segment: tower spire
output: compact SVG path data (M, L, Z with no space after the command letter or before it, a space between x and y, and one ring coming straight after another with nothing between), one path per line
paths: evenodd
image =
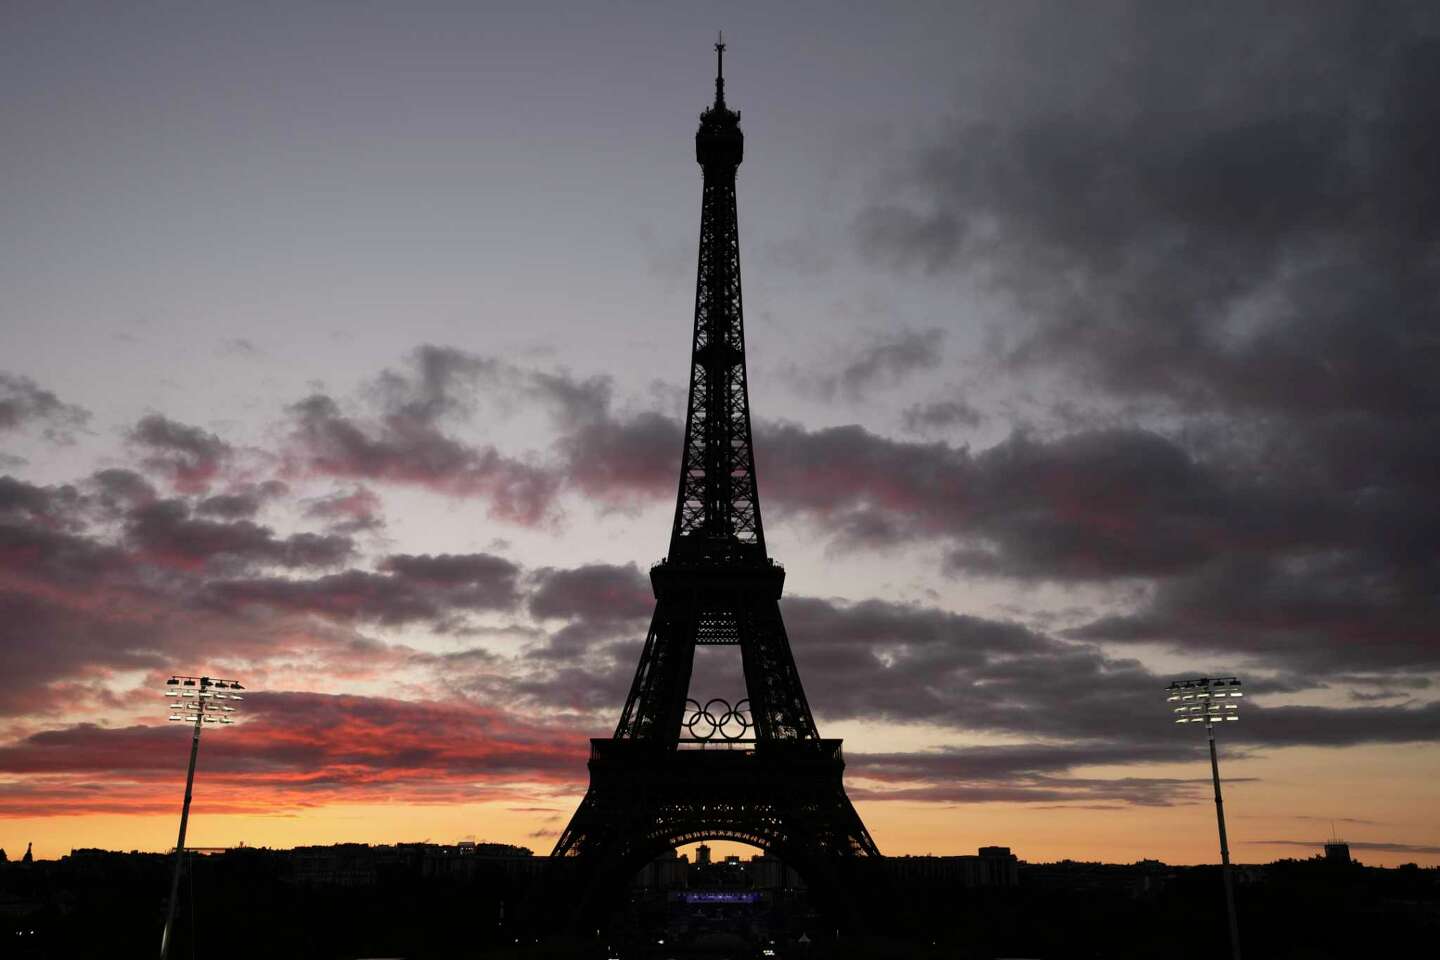
M690 388L678 499L670 550L671 559L746 558L764 564L766 556L755 477L747 390L736 199L736 172L742 161L744 138L739 126L740 114L723 103L723 59L717 61L717 104L702 114L696 136L696 157L704 172ZM714 45L720 58L725 47L723 37Z
M726 48L723 38L723 32L719 32L715 48L717 56L716 99L715 103L716 107L724 107L723 54Z

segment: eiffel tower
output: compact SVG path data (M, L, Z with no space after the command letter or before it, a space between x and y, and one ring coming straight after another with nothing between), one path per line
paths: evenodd
M725 106L722 42L719 42L714 105L701 115L695 151L704 175L689 397L678 494L668 555L649 572L657 604L629 694L612 739L592 739L589 789L551 855L575 859L583 889L579 909L593 919L602 917L641 866L675 846L706 839L730 839L763 848L797 870L820 900L840 904L846 879L857 863L878 861L880 854L844 791L841 740L820 738L791 653L778 603L786 573L767 556L756 482L747 389L735 183L744 148L738 113ZM697 645L738 645L747 696L734 704L717 697L703 703L688 696Z

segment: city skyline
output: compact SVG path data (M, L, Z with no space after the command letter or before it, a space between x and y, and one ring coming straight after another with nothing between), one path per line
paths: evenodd
M883 854L964 854L1002 844L1024 859L1214 861L1213 811L1203 742L1171 724L1163 687L1178 677L1239 674L1246 683L1245 717L1219 738L1234 860L1271 861L1339 831L1364 862L1440 864L1440 701L1436 701L1437 389L1434 140L1424 109L1439 88L1440 18L1420 5L1192 9L1182 4L1103 4L1077 23L1054 4L865 7L543 8L430 4L410 8L217 10L13 7L2 14L8 155L0 333L0 847L54 858L74 847L165 850L173 841L189 733L166 724L160 687L173 672L239 677L247 688L244 719L203 739L189 835L195 847L480 839L548 850L585 790L588 737L610 735L655 605L645 571L665 553L680 456L699 216L695 121L712 96L714 30L726 30L727 101L742 113L748 151L737 184L756 464L771 554L787 567L783 615L818 725L846 742L846 788ZM702 650L707 695L732 694L739 664Z

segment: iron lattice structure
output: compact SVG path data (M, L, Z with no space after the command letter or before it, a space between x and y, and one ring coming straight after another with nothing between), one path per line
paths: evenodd
M820 738L795 665L778 604L786 574L767 556L756 481L746 373L735 182L744 151L739 112L729 110L724 101L723 43L719 43L715 103L701 115L695 151L704 174L690 386L678 493L668 557L650 569L656 607L634 679L613 738L592 740L589 789L551 855L575 859L585 889L579 905L591 920L604 913L641 865L678 845L703 839L731 839L763 847L796 868L815 891L837 905L847 873L881 856L844 791L841 740ZM738 645L748 698L733 706L687 700L697 645Z

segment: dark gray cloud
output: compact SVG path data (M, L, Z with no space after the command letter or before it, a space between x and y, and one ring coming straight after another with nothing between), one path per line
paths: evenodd
M492 517L529 526L556 519L556 499L568 486L604 509L633 508L672 484L682 435L677 421L650 411L619 414L613 409L611 379L601 376L579 379L564 371L535 370L448 347L427 345L416 350L405 369L384 371L370 390L381 406L380 417L370 419L344 415L334 398L317 394L292 406L294 450L302 470L340 478L423 486L454 496L473 496L488 500ZM463 420L487 397L502 415L514 407L517 398L534 403L549 414L559 433L548 451L521 458L499 452L493 445L472 443L446 428L446 421Z
M0 688L0 714L49 713L58 709L55 684L67 691L66 702L78 708L96 696L84 684L112 670L163 669L167 660L198 642L213 642L225 633L223 625L193 621L183 594L171 593L173 578L141 561L121 547L84 531L75 517L62 528L43 517L8 517L0 521L0 671L9 681ZM264 637L233 637L237 657L264 644Z
M156 500L138 508L130 515L126 528L126 543L149 562L160 565L194 569L209 566L237 569L257 565L277 565L287 567L324 567L338 565L353 556L353 544L347 536L300 533L278 538L271 529L246 520L219 522L192 516L188 504L179 499Z
M393 555L380 562L380 573L354 569L307 580L280 578L229 579L209 584L206 601L216 609L232 612L256 609L315 614L341 622L374 622L391 626L424 621L441 630L453 626L457 615L468 611L507 610L517 603L516 581L520 570L511 561L485 553L458 555Z
M648 410L618 413L614 408L612 383L608 377L577 378L565 372L525 371L521 379L523 393L550 411L559 434L554 446L558 459L553 468L564 483L603 509L628 508L646 504L674 489L684 431L678 418Z
M362 484L306 501L304 505L304 516L326 521L330 531L336 533L351 534L377 531L384 528L383 505L378 495Z
M926 722L963 729L1074 741L1113 742L1147 749L1159 736L1148 734L1137 718L1160 715L1162 681L1134 661L1109 659L1094 647L1063 642L1016 624L956 614L934 608L872 601L850 604L800 597L781 601L798 665L816 707L826 719L884 719L896 722Z
M592 564L568 569L544 568L535 572L528 605L531 613L538 618L586 619L598 621L634 620L647 618L653 610L654 598L649 581L635 565Z
M376 395L388 418L428 425L447 417L468 417L476 408L476 387L483 381L492 381L509 373L512 368L497 359L468 353L455 348L425 344L416 349L403 370L386 369L369 389Z
M440 430L430 419L395 413L374 422L344 416L332 397L316 394L292 406L294 452L301 470L324 476L426 487L451 496L485 499L493 516L528 526L542 522L550 515L559 480L543 467L504 455L490 445L475 447Z
M789 598L782 603L798 664L817 707L828 719L886 718L893 721L939 723L952 727L1070 743L1074 763L1142 762L1175 755L1186 733L1171 725L1161 691L1168 680L1133 660L1111 657L1091 645L1069 643L1015 624L958 615L935 609L870 601L849 605L811 598ZM1350 745L1369 742L1428 742L1440 737L1440 704L1354 707L1259 706L1249 701L1228 739L1255 747ZM1046 751L1028 747L998 750L990 755L1025 772L1042 772ZM1284 687L1262 683L1250 685L1252 696ZM981 763L988 754L982 750L966 753L966 762ZM1214 674L1229 672L1223 662L1209 664Z
M1440 196L1428 171L1440 154L1440 142L1426 109L1440 90L1440 17L1421 4L1335 4L1318 17L1304 4L1261 13L1252 6L1198 12L1180 3L1145 3L1105 20L1109 29L1101 44L1077 57L1095 99L1076 103L1048 89L1009 113L956 123L912 158L910 179L892 202L868 209L857 222L862 247L884 264L975 271L1023 305L1030 324L1013 329L1007 358L1019 367L1042 365L1068 370L1110 394L1167 403L1180 411L1280 417L1311 455L1325 460L1323 438L1346 436L1388 456L1358 469L1433 480L1437 456L1433 439L1415 431L1440 409L1440 390L1431 374L1440 348L1429 319L1440 279L1432 254ZM1401 436L1429 440L1419 452Z
M141 463L146 469L165 476L176 490L185 493L205 493L218 475L222 467L233 454L231 446L216 435L196 427L180 423L157 414L143 417L130 432L129 440L144 451Z
M236 520L252 518L259 511L261 504L260 497L243 493L232 493L215 495L206 498L196 506L196 513L207 516L214 516L226 520Z
M122 560L118 548L74 531L74 525L67 517L61 522L42 512L25 515L13 513L0 524L0 561L13 573L57 584L81 584L114 568ZM56 497L63 500L67 495L62 487Z
M0 520L9 520L24 523L39 523L51 528L62 527L73 527L79 518L77 514L84 506L85 500L75 487L69 485L41 486L29 483L10 476L0 476Z
M558 442L565 463L563 469L568 482L601 506L627 507L674 495L679 469L679 454L683 441L683 430L678 420L652 412L643 412L627 417L599 416L579 424Z
M53 442L70 442L75 432L84 429L90 418L90 413L82 407L61 401L54 393L40 387L27 377L0 372L0 433L13 430L29 429L38 426L45 437Z
M523 672L499 685L498 695L544 714L565 714L575 717L577 734L581 736L607 736L613 728L630 689L643 642L643 636L628 643L597 644L585 637L573 642L565 635L536 651L539 669ZM568 625L562 632L570 631L574 625Z
M963 112L906 159L891 195L861 212L855 223L859 249L877 265L905 273L966 274L1014 305L994 360L1016 375L1056 374L1105 403L1164 417L1177 426L1164 438L1088 430L1046 444L1008 444L980 455L1018 496L1013 510L966 515L983 542L956 545L947 561L957 575L1143 577L1157 580L1152 597L1129 614L1105 617L1073 637L1166 643L1242 655L1304 671L1434 669L1440 658L1435 622L1440 526L1433 490L1440 484L1440 386L1433 306L1440 301L1440 191L1431 172L1440 160L1440 135L1427 114L1440 93L1440 14L1425 4L1277 5L1136 3L1099 10L1082 44L1044 19L1030 25L1030 53L1064 52L1064 82L1017 75L995 84L1006 109ZM1088 466L1063 460L1089 446Z
M1247 4L1199 11L1178 3L1145 3L1097 17L1104 40L1088 50L1076 50L1066 30L1070 68L1092 74L1073 95L1047 88L1005 113L955 123L914 158L908 198L870 210L859 226L863 244L891 262L986 270L995 282L1044 293L1065 313L1040 315L1047 336L1063 331L1067 356L1096 364L1118 390L1207 388L1256 359L1284 366L1286 337L1272 338L1271 319L1306 336L1292 345L1313 356L1344 357L1324 335L1333 328L1309 312L1324 301L1314 297L1259 318L1259 329L1234 330L1221 321L1256 291L1277 283L1317 293L1345 292L1354 277L1311 268L1354 265L1407 267L1423 260L1440 195L1424 170L1440 144L1423 115L1437 81L1433 52L1438 18L1419 4L1334 4L1320 17L1302 3L1264 14ZM1338 368L1308 389L1303 381L1249 382L1254 395L1288 408L1311 406L1317 397L1374 404L1382 400L1373 389L1342 390L1347 371ZM1378 317L1368 357L1354 357L1355 369L1413 369L1416 362L1394 365L1393 320ZM1384 268L1334 306L1347 310L1401 277ZM1414 409L1410 383L1400 383L1399 408ZM1242 386L1238 379L1214 396L1223 401ZM1037 32L1058 43L1062 36L1043 22ZM1356 386L1379 386L1363 376Z
M981 412L964 400L950 399L910 405L902 412L902 427L908 433L924 435L944 432L959 426L978 427L986 419Z
M95 502L103 515L112 519L126 516L134 509L157 499L159 495L154 486L140 474L132 470L120 468L110 468L95 472L89 480Z
M1022 301L1034 325L1011 337L1013 364L1061 366L1114 394L1168 400L1182 409L1282 414L1312 421L1343 415L1405 422L1434 415L1440 394L1431 373L1439 346L1427 319L1440 276L1430 254L1440 196L1426 170L1440 153L1440 139L1423 115L1440 88L1435 62L1437 17L1400 6L1345 5L1322 17L1286 15L1258 25L1252 17L1178 16L1175 4L1139 4L1134 15L1147 32L1121 34L1131 45L1112 67L1124 96L1113 109L1079 111L1041 102L1013 115L957 125L914 158L912 200L868 210L858 222L863 246L883 262L978 271ZM1262 68L1234 60L1259 47L1269 58ZM1324 62L1327 79L1317 84L1314 64Z
M1156 642L1252 655L1322 679L1340 671L1440 670L1440 640L1433 628L1440 614L1440 598L1430 583L1412 581L1423 569L1393 573L1366 557L1339 551L1281 558L1218 558L1196 572L1162 582L1134 612L1103 617L1070 632L1075 638L1116 642ZM1388 673L1396 686L1407 687L1405 675Z
M783 508L769 515L804 515L876 542L927 538L955 541L946 563L955 572L1064 580L1166 575L1193 568L1222 553L1265 552L1275 548L1325 548L1341 544L1348 532L1334 502L1319 492L1289 489L1227 473L1159 434L1134 428L1077 432L1048 441L1019 433L980 453L947 445L910 443L883 438L856 426L810 431L793 424L767 425L760 430L762 496Z
M198 514L217 517L226 520L252 519L266 502L286 495L289 491L287 485L280 481L272 481L255 484L239 485L225 493L207 497L196 504L195 509Z
M613 397L613 383L608 376L593 376L580 381L566 372L531 371L520 372L520 386L530 396L548 406L560 424L568 426L581 425L610 416Z
M77 682L107 670L162 670L173 647L153 626L130 617L108 616L105 611L88 609L77 603L59 602L42 594L12 587L0 590L0 668L8 682L0 688L0 716L53 713L57 708L55 684L63 685L72 694L71 705L77 709L90 699ZM8 553L16 545L8 530L0 526L0 567L9 568ZM92 566L87 582L93 583L98 579Z
M644 622L653 612L655 600L648 580L635 565L589 564L567 569L542 568L530 576L528 610L536 620L566 620L548 633L543 642L533 645L527 654L555 663L574 662L605 676L604 688L613 690L621 699L625 695L618 679L635 665L624 662L639 652L630 645L644 636ZM528 696L544 698L544 690L564 691L564 682L551 687L542 679L532 678L526 688ZM567 703L574 702L568 693L561 692ZM564 680L579 676L571 673Z
M297 470L341 479L420 486L454 497L473 497L488 501L490 516L526 526L554 520L554 501L562 481L548 465L503 454L491 444L475 444L454 433L453 425L469 419L484 391L512 392L526 387L525 373L503 361L447 347L423 345L415 350L400 369L385 369L365 391L379 413L373 417L347 416L333 397L317 393L291 406L291 456ZM350 514L339 522L366 525L376 512L364 508L365 494L359 498L329 506ZM315 504L312 508L324 511L327 505Z
M829 369L811 358L806 366L791 365L784 370L784 377L802 390L826 400L833 400L837 395L854 403L863 400L874 390L897 387L918 372L937 368L941 363L944 331L936 327L922 330L900 329L879 334L871 334L848 351L849 355Z
M386 557L378 566L381 570L418 583L426 583L444 587L484 585L488 593L489 603L494 606L507 606L515 601L515 581L520 569L512 562L501 557L485 553L466 554L413 555L397 554Z
M942 358L943 329L932 328L924 330L900 330L887 337L879 337L841 370L837 377L837 387L847 395L858 400L871 389L878 386L894 386L914 372L938 367Z

